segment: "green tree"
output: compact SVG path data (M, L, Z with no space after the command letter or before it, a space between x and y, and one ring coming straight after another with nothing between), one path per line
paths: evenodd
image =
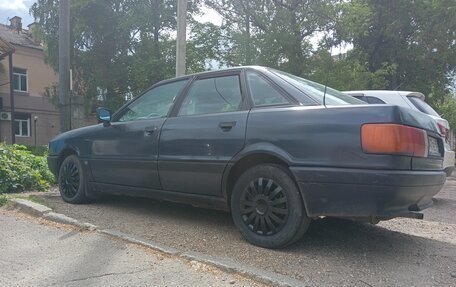
M456 67L456 2L452 0L352 0L343 4L333 37L334 42L348 42L353 44L353 48L344 60L334 64L333 82L348 77L354 82L358 82L352 71L348 67L345 74L336 67L346 65L354 67L358 63L363 63L366 73L372 75L360 81L357 85L361 88L373 89L375 88L419 91L426 95L426 100L448 120L451 126L456 127L456 117L455 100L449 88L454 82ZM335 85L341 89L347 89L347 84L342 81Z
M380 89L385 89L389 82L389 76L395 72L396 66L394 65L385 65L373 72L369 71L369 65L367 62L363 62L355 57L351 53L343 55L331 56L329 52L325 49L319 49L311 59L311 70L309 71L308 78L317 82L322 83L342 91L347 90Z
M175 58L175 40L173 35L176 28L176 2L172 0L114 0L108 1L96 0L71 1L71 41L72 45L71 58L76 94L84 97L88 113L92 108L94 103L101 101L103 105L115 109L125 102L126 98L137 94L158 81L174 76ZM219 31L209 24L201 24L193 21L192 15L198 12L200 1L189 1L188 23L192 32L188 44L188 71L204 71L208 59L217 56ZM45 44L48 63L57 70L58 64L58 0L40 0L32 6L31 11L40 25ZM49 87L49 94L55 94L55 89Z
M337 36L346 41L352 42L354 46L352 53L354 58L360 61L367 62L369 71L374 72L387 66L395 65L395 70L388 76L388 84L383 88L394 89L407 89L416 90L428 94L433 91L444 95L449 82L447 75L456 68L456 52L454 39L456 39L456 3L452 0L417 0L413 1L403 0L354 0L345 4L344 14L342 18L342 23L355 23L356 25L342 25L338 26Z
M297 75L305 75L308 70L309 58L313 49L309 39L316 36L319 32L332 29L335 24L336 16L340 7L340 1L330 0L317 1L309 0L292 0L288 1L280 0L235 0L231 1L222 0L206 1L206 4L213 8L224 17L224 23L221 28L224 39L224 51L222 59L226 65L257 64L280 68Z

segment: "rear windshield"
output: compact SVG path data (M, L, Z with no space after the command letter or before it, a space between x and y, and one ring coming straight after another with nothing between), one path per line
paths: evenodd
M323 104L323 97L325 93L325 86L315 82L298 77L288 73L273 69L268 69L272 72L298 89L306 95L314 99L317 103ZM362 104L366 104L366 103L353 97L349 96L329 87L326 87L325 104L328 105L341 105ZM298 98L299 101L304 100Z
M408 97L408 98L416 108L420 111L429 115L438 116L440 115L429 105L421 99L417 97L411 96Z

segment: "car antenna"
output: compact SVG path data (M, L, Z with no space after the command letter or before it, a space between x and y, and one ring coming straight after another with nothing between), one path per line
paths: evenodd
M325 84L324 88L323 103L323 104L326 109L326 94L329 78L329 74L331 69L332 57L332 51L333 47L331 44L330 53L330 62L329 62L327 71L326 76Z
M395 89L394 87L394 91L398 91L396 90L402 86L404 82L400 83Z

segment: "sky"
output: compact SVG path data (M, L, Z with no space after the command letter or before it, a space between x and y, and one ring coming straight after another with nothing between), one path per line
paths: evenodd
M35 0L0 0L0 24L9 24L9 18L16 16L22 17L23 27L25 28L26 26L34 21L33 17L29 14L29 10L32 4L36 2ZM221 17L218 13L213 10L206 7L202 8L203 15L195 16L196 20L203 22L210 22L220 26L222 21Z
M16 16L18 16L22 18L23 27L26 28L28 24L32 23L34 19L29 13L29 9L36 0L0 0L0 23L8 25L9 23L9 18Z

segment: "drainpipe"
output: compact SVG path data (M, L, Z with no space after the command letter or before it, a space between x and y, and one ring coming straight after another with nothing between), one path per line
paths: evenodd
M14 95L13 76L13 61L12 56L13 58L13 52L9 52L9 72L10 92L10 102L11 122L11 144L15 144L16 141L15 136L15 116L14 99Z

